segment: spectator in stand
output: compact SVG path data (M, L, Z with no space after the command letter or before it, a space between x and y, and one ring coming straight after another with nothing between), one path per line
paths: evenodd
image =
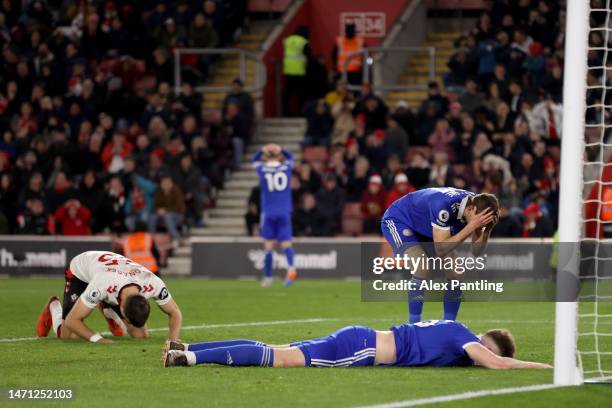
M46 194L44 190L44 182L43 175L39 172L33 172L29 178L27 187L24 188L20 191L18 199L18 211L24 211L28 206L28 201L34 199L38 199L44 202L46 198Z
M353 96L348 91L348 83L342 79L338 79L335 85L335 89L329 92L325 96L325 101L331 109L339 103L348 102L353 101Z
M335 175L327 172L323 177L322 187L315 196L317 204L317 208L320 212L322 216L322 221L330 227L325 231L331 235L338 233L340 215L345 201L345 195L343 190L338 185L337 179Z
M448 110L448 99L442 95L439 84L434 81L428 82L428 94L427 99L424 100L420 109L424 109L425 105L429 104L433 104L437 116L444 115Z
M363 216L364 228L365 233L380 233L380 222L385 209L385 203L386 193L384 189L380 175L374 174L369 179L367 188L363 193L361 199L361 211Z
M106 193L98 182L95 172L91 169L86 171L81 182L77 195L77 200L95 216L91 220L90 227L93 234L101 233L107 228L108 224L108 201Z
M125 223L129 231L133 231L137 222L147 222L151 213L153 210L153 196L156 190L156 184L142 176L134 175L131 179L126 200L125 201Z
M436 151L433 156L433 162L431 166L430 173L430 181L429 185L433 187L443 187L448 185L448 182L450 170L449 159L447 153L444 151Z
M408 147L408 136L402 127L400 127L394 115L392 115L387 118L387 127L384 138L385 147L388 153L394 153L403 158L405 154Z
M346 143L349 137L356 129L356 124L354 116L351 114L354 107L354 103L349 101L344 101L335 104L332 108L331 113L333 117L333 128L331 136L331 144L333 145Z
M114 175L109 179L107 190L108 198L107 196L108 204L108 222L110 231L116 233L121 233L125 231L125 213L124 211L126 207L126 192L120 177L118 175Z
M105 170L112 174L120 172L123 168L123 160L132 153L133 147L131 143L125 139L125 135L119 132L114 132L112 139L103 149L101 157Z
M325 217L318 208L315 196L311 193L307 193L302 196L301 204L293 214L293 232L295 236L329 236L333 235L335 231L332 227L332 225L327 223Z
M188 45L193 48L216 48L219 42L217 33L211 23L208 21L203 13L197 13L194 18L189 28Z
M247 212L245 215L245 220L248 236L259 236L259 226L261 210L260 211L261 205L260 203L261 193L259 185L257 185L251 190L247 204ZM295 228L294 233L295 235Z
M27 201L26 208L23 214L18 217L18 234L37 235L47 235L51 233L50 226L50 221L43 202L40 198L36 197Z
M554 232L554 226L547 214L543 213L540 206L535 202L528 205L523 211L524 215L523 230L522 237L534 237L538 238L543 237L550 237Z
M352 113L356 116L361 114L365 116L366 131L372 131L386 128L386 124L388 109L386 105L380 102L378 97L371 95L364 100L362 109L361 111L357 105Z
M76 197L77 193L73 186L73 182L69 177L64 170L59 170L56 174L55 178L50 178L53 182L51 187L46 191L46 204L49 212L55 212L62 204L71 199Z
M304 142L305 145L317 145L330 146L330 136L333 126L333 119L330 113L327 105L323 99L319 99L306 104L304 111L305 116L307 120L307 127Z
M444 118L440 118L437 122L433 133L428 137L428 142L431 147L433 152L441 152L446 153L447 157L451 157L452 159L454 153L453 148L453 144L455 141L456 136L454 132L450 127L448 121Z
M205 197L205 191L202 185L202 175L199 169L193 165L193 160L187 151L180 155L180 159L177 177L177 185L184 194L186 209L186 217L189 225L203 226L202 220Z
M472 114L482 105L484 101L482 95L478 91L478 84L473 78L469 78L466 82L465 87L465 93L459 97L459 101L464 111Z
M251 133L254 125L255 115L255 110L253 98L248 92L244 91L244 84L238 77L232 81L230 93L227 94L223 102L222 114L225 116L230 104L236 104L238 107L245 121L245 125Z
M159 187L155 193L153 211L148 218L149 232L154 233L157 229L158 220L162 220L166 229L171 236L173 248L178 248L180 236L177 228L182 224L186 212L185 201L183 193L178 186L175 185L170 175L165 175L160 178Z
M229 103L224 118L224 123L226 126L226 130L230 136L233 148L233 167L235 170L239 168L242 162L242 158L246 146L250 140L250 127L248 122L242 114L239 107L236 103Z
M0 173L0 213L4 215L8 231L5 233L11 233L16 230L18 201L18 191L14 183L14 179L9 172Z
M353 171L350 175L346 187L346 202L357 202L361 201L362 196L368 185L369 171L369 163L368 159L362 156L360 156L356 159Z
M412 157L406 171L408 177L411 181L414 186L417 190L425 187L429 183L430 165L425 156L420 152L416 152Z
M55 220L57 223L61 234L67 236L91 235L91 229L90 225L92 214L90 210L81 204L81 202L76 199L69 199L66 203L59 207L55 213Z
M387 192L384 205L384 209L388 208L393 202L407 194L417 190L413 187L410 183L407 176L403 173L399 173L395 175L393 188Z
M169 52L178 46L179 42L183 40L186 36L185 29L181 26L177 26L173 18L167 18L162 26L158 27L154 32L154 36L158 45L163 49Z

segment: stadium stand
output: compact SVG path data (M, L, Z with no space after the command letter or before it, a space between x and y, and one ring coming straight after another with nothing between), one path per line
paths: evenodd
M234 45L247 48L252 46L252 40L261 40L261 35L242 34L246 11L244 2L219 2L208 0L197 2L197 8L183 1L132 2L120 1L71 2L1 2L0 7L0 45L2 52L0 71L0 180L1 229L3 233L52 234L120 234L134 229L135 224L157 214L163 221L152 220L149 225L160 248L166 250L177 246L190 227L202 225L202 210L214 206L216 195L236 162L233 138L249 139L253 122L253 106L236 85L229 94L203 96L194 90L196 85L221 81L227 87L237 75L226 67L227 61L185 56L182 62L183 79L178 96L172 93L173 72L171 53L175 47L212 47ZM174 182L173 191L185 199L172 204L178 211L169 225L164 215L164 198L155 192L161 179L169 176ZM169 240L164 232L180 228ZM220 70L232 76L219 75Z
M539 1L534 2L488 2L471 30L462 33L443 31L429 33L424 45L435 46L439 59L447 59L447 64L437 64L434 79L425 91L391 92L384 96L376 94L367 82L362 85L361 91L353 93L346 90L346 84L339 79L322 100L307 102L304 108L307 125L302 163L318 171L323 179L334 177L346 193L341 223L333 223L329 235L356 235L363 231L377 233L366 203L372 200L367 181L371 175L382 175L385 191L393 188L395 175L407 176L407 188L451 186L496 194L501 200L501 220L493 236L551 237L557 225L559 145L562 117L561 97L563 73L561 69L564 15L555 2ZM427 59L417 55L407 66L399 83L408 84L428 75ZM322 186L313 187L315 200L325 192ZM363 225L355 211L357 202L361 202ZM326 204L317 201L316 207L325 211ZM301 193L298 189L295 202L299 204ZM333 125L326 125L331 116ZM300 169L296 169L296 176L300 177Z

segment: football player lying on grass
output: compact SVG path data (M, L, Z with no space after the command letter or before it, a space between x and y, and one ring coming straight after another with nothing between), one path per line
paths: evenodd
M552 368L548 364L523 361L513 358L515 351L514 339L508 330L500 329L490 330L479 338L461 323L448 320L432 320L394 326L387 331L379 331L363 326L346 327L328 336L308 341L303 341L281 346L270 345L250 340L235 340L187 344L168 340L164 345L163 361L166 367L194 365L211 363L235 366L289 367L405 366L479 366L494 369L531 368Z
M180 311L162 280L143 266L119 254L100 251L88 251L74 257L65 273L64 301L62 305L56 296L51 297L38 318L36 334L40 337L47 337L51 327L60 339L82 339L97 343L109 343L113 341L103 337L86 326L84 320L97 306L102 311L114 336L123 336L126 330L133 338L147 338L146 322L149 316L149 299L154 299L160 308L169 318L169 331L168 338L174 340L178 339L182 323L182 316Z

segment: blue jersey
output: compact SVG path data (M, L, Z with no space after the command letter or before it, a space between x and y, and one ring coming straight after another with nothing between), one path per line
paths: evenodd
M446 320L430 320L412 324L405 324L391 327L395 337L397 362L393 366L432 366L436 367L449 366L468 366L473 365L473 361L466 355L465 348L468 344L480 343L479 338L460 322Z
M283 148L282 152L287 160L277 165L270 165L260 161L262 154L261 150L257 152L253 158L253 162L259 176L261 195L261 213L265 216L290 215L292 211L292 194L290 185L292 168L292 154Z
M387 219L407 227L412 232L427 238L433 238L433 227L450 230L452 236L456 234L466 225L463 219L463 213L467 204L467 198L474 195L474 193L456 188L445 187L443 188L427 188L410 193L393 202L383 216L383 225Z

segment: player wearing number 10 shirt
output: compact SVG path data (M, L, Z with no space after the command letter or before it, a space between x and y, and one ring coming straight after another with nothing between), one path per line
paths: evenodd
M145 267L119 254L102 251L86 251L73 258L65 272L65 282L63 306L55 295L50 298L38 319L37 330L38 337L47 337L51 327L60 339L76 339L80 338L94 342L106 343L110 341L95 333L85 325L84 320L97 306L102 311L114 336L122 336L125 330L134 338L147 338L146 322L149 315L149 299L153 299L164 313L169 316L169 339L178 339L182 323L182 315L163 281Z
M264 240L265 255L264 260L264 275L261 286L270 286L272 281L273 252L276 241L281 244L287 259L287 273L284 284L289 287L296 278L297 274L294 264L294 251L292 247L292 196L290 184L293 162L293 156L289 151L276 144L269 144L262 147L253 157L253 164L259 176L261 196L261 209L260 234Z

